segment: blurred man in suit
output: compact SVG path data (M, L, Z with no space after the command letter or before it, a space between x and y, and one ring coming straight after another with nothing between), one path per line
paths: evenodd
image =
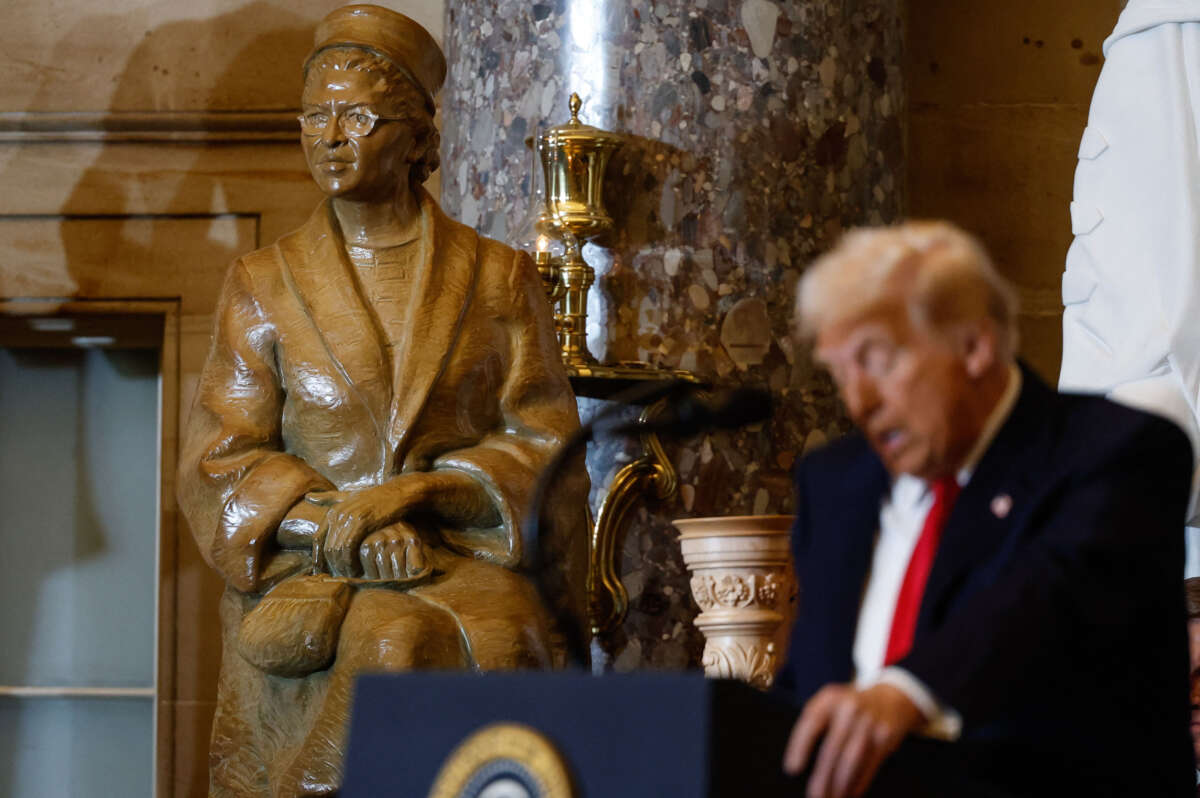
M1016 361L1015 299L975 240L945 223L911 223L897 227L853 232L805 273L797 296L800 331L832 374L857 432L804 459L796 469L797 522L792 536L801 600L780 685L806 703L787 746L785 770L807 773L810 796L877 794L1026 794L1066 789L1070 795L1194 795L1187 732L1185 611L1177 589L1185 551L1178 528L1187 507L1192 453L1186 436L1169 421L1098 398L1057 394ZM931 750L921 737L946 740L935 766L922 767L917 752Z

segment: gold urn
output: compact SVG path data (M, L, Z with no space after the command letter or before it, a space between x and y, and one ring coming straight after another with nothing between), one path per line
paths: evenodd
M568 367L587 367L596 363L586 344L587 294L595 278L595 272L582 256L582 243L612 228L613 221L604 208L602 196L604 174L609 158L623 141L619 135L584 124L577 118L583 101L573 92L569 104L571 116L567 123L548 129L536 139L536 148L543 170L545 183L545 208L537 220L538 231L561 240L564 250L561 258L551 258L548 252L540 249L536 256L542 276L552 288L550 297L561 304L557 316L563 360Z
M537 232L534 257L550 301L554 306L562 358L576 396L639 404L653 402L642 409L641 421L647 423L665 407L667 399L647 400L645 388L652 383L664 385L681 381L701 385L702 381L692 373L639 361L598 362L588 349L586 339L587 297L596 275L580 251L585 242L613 228L614 223L603 204L604 174L612 153L625 141L622 136L581 123L578 116L583 101L574 92L569 100L570 121L547 130L529 141L541 165L544 178L544 196L534 189L534 210L521 226L524 235L530 226ZM602 639L621 624L628 607L628 598L619 576L623 538L638 497L648 495L664 501L676 493L678 477L652 428L640 435L642 454L616 472L596 517L590 542L588 591L595 673L605 670L609 655ZM529 239L522 236L522 247Z

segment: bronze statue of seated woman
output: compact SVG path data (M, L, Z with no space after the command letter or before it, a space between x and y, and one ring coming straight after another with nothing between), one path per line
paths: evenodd
M562 611L581 614L586 564L586 476L577 467L551 507L561 543L550 553L570 590L548 607L524 570L534 552L519 532L536 476L555 448L578 424L575 402L559 358L550 309L532 261L448 218L420 185L439 164L433 97L445 77L445 58L429 33L407 17L375 6L347 6L325 17L305 65L300 136L310 171L327 198L300 229L233 262L220 295L213 340L184 436L177 497L202 553L228 584L221 603L224 648L211 755L212 796L331 795L338 787L352 679L360 671L420 668L492 669L554 666L562 661L561 639L551 618Z

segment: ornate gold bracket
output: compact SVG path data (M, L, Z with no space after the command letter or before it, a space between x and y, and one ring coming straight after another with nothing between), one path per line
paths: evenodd
M591 632L594 641L620 625L628 610L628 594L620 578L620 561L630 511L641 497L649 496L661 501L673 497L678 489L677 472L667 458L656 433L641 435L642 455L622 468L616 475L602 504L593 528L590 555L588 589ZM639 420L646 422L658 414L667 404L661 400L643 410Z

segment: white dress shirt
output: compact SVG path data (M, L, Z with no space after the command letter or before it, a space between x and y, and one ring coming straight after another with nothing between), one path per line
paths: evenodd
M883 682L896 687L905 693L930 721L923 731L926 735L952 740L958 738L961 728L961 718L950 708L942 706L925 686L910 673L899 667L884 667L884 663L895 607L910 560L934 499L931 487L926 481L904 473L894 480L889 494L881 506L879 530L858 616L853 651L856 684L862 688ZM961 487L967 484L976 466L1015 404L1021 385L1021 375L1016 366L1011 366L1008 381L1001 397L987 419L979 437L956 479Z

